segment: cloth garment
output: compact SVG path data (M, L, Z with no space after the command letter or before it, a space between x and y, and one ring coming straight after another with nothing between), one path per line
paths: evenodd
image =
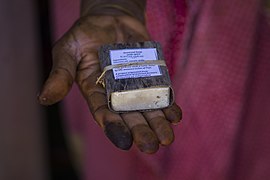
M245 1L221 1L211 0L206 2L202 1L195 1L189 4L189 13L183 45L179 55L180 59L176 65L177 71L173 79L178 102L184 110L183 123L175 129L176 140L172 146L167 150L159 161L159 165L155 173L162 179L231 179L269 179L270 149L268 141L270 134L268 130L270 126L270 99L269 95L270 89L270 54L268 50L270 46L270 30L265 7L266 1L249 0ZM154 174L146 175L142 174L141 178L151 177L155 179ZM156 157L145 157L147 162L151 162ZM144 168L142 172L148 172Z
M270 29L269 10L265 0L247 0L243 1L229 0L225 1L211 0L205 1L199 0L191 1L175 0L168 1L160 0L148 0L147 15L148 28L153 39L161 42L163 47L175 90L177 103L183 108L183 120L180 125L174 127L175 135L175 142L169 147L163 148L155 155L146 155L141 153L134 147L128 152L124 152L117 149L108 141L101 130L90 117L88 109L76 86L72 90L64 102L64 112L70 134L75 134L81 138L80 148L83 155L83 179L149 179L174 180L178 179L187 180L242 180L268 179L270 175L270 133L269 129L270 125ZM61 23L57 23L58 27L56 38L60 36L65 28L61 29L61 25L76 18L65 19L65 14L71 14L78 15L78 11L73 4L78 2L57 0L56 4L55 15ZM63 9L64 3L67 8Z

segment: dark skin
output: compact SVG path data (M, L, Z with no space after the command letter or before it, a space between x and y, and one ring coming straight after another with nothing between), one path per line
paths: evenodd
M45 83L38 99L41 104L46 105L51 105L63 99L68 93L74 81L77 83L84 97L95 120L104 131L107 137L111 140L114 145L123 150L127 150L132 146L133 142L143 152L151 154L157 152L160 145L166 146L172 143L174 139L173 131L170 124L176 124L180 121L182 113L179 107L175 103L170 107L164 109L145 112L131 112L122 114L113 112L108 109L106 97L104 88L100 85L95 83L98 77L101 73L97 51L101 45L118 42L136 42L149 40L149 36L143 22L139 17L137 18L119 11L119 9L111 9L107 11L101 8L100 12L97 10L88 13L82 9L82 16L70 29L55 45L53 49L53 66L49 77Z

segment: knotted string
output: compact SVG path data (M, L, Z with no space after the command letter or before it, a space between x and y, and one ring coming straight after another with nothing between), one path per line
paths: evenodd
M109 65L104 68L102 73L98 78L96 82L96 84L101 84L104 88L105 86L104 77L106 72L113 69L114 68L121 68L133 66L144 65L153 65L166 66L166 64L164 60L144 60L146 61L139 62L135 62L120 64Z

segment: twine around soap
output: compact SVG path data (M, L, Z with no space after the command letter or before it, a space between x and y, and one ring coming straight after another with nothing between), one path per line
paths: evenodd
M97 79L96 84L101 84L104 88L105 86L104 77L106 72L113 69L114 68L121 68L134 66L141 65L151 65L166 66L166 64L164 60L147 60L140 62L136 62L120 64L109 65L105 67L104 68L102 73Z

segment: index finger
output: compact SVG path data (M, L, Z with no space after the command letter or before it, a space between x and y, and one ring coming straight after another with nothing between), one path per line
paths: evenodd
M90 110L95 120L105 132L106 136L110 139L113 144L119 148L124 150L128 150L132 146L133 140L132 136L128 128L119 114L112 112L108 109L105 90L101 85L95 83L98 76L101 74L100 71L98 60L97 52L92 51L83 58L93 58L90 62L89 60L87 67L80 69L78 69L77 82L83 95L87 102Z

